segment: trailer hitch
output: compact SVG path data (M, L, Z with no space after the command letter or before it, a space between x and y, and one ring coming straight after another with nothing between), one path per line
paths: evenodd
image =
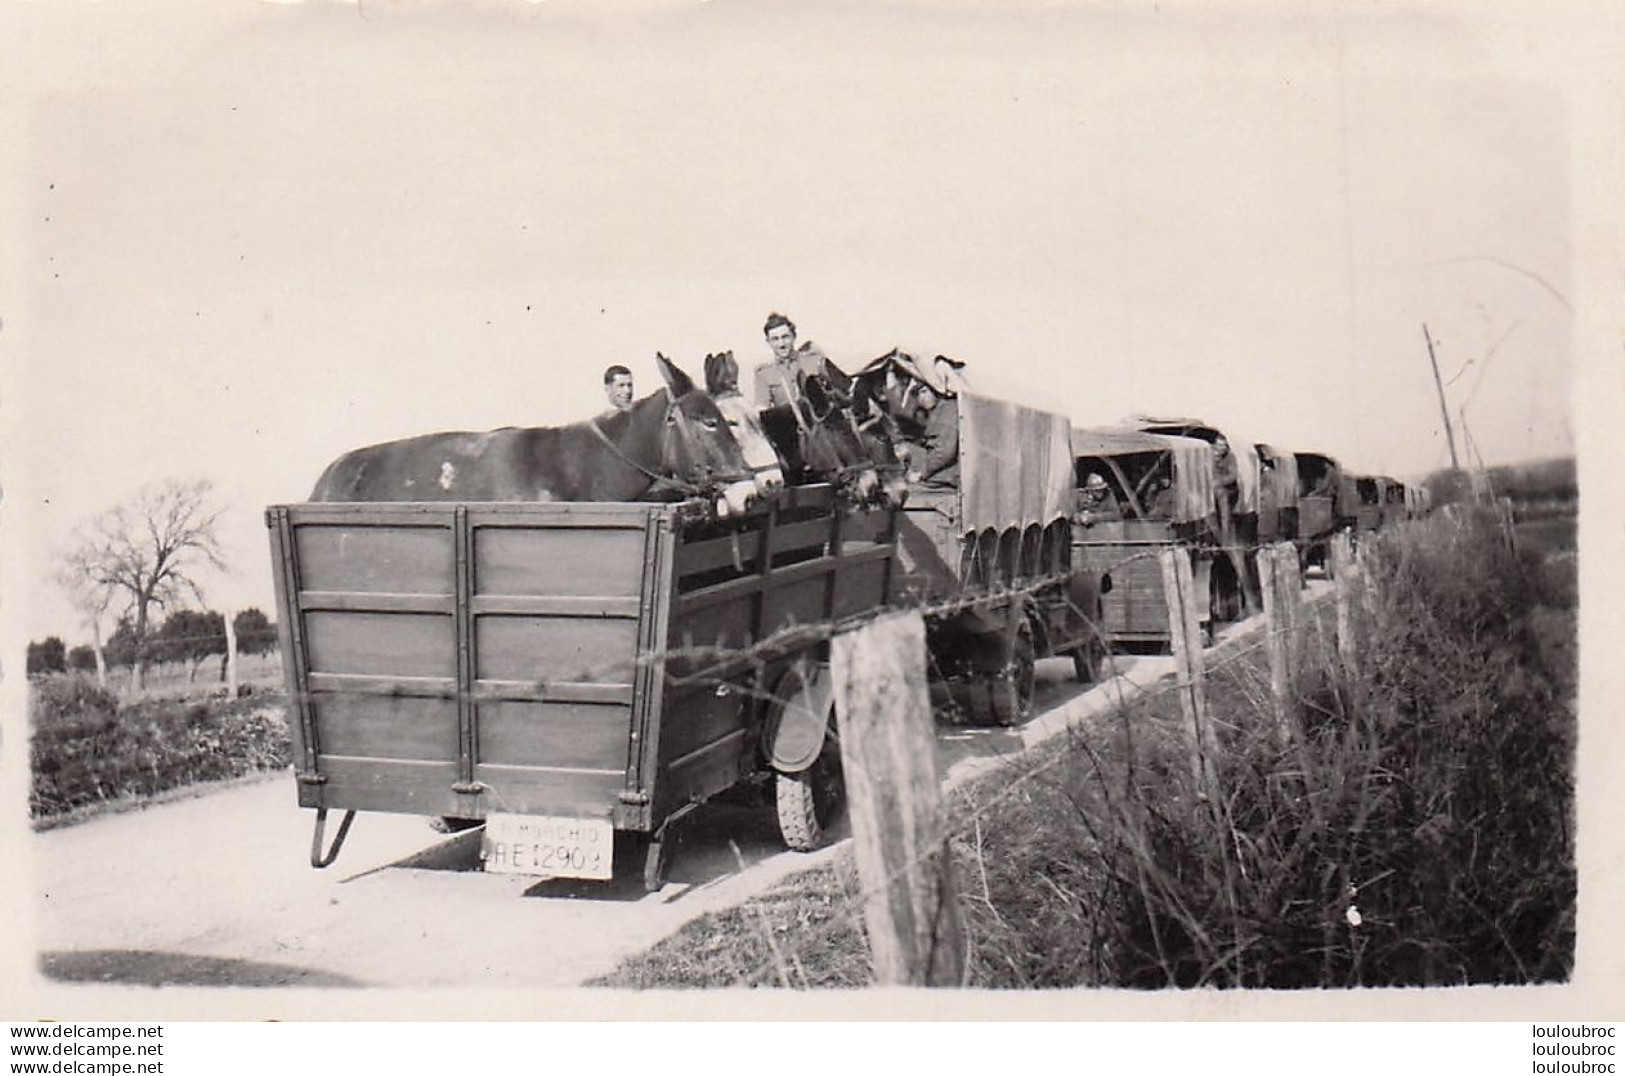
M332 864L340 852L356 813L354 809L347 810L340 824L332 845L325 855L322 853L327 812L327 807L318 807L316 816L312 840L310 861L313 868L322 869Z

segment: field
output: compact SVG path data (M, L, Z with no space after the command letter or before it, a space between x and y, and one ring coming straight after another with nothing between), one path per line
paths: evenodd
M1571 520L1520 533L1519 552L1508 549L1493 516L1468 514L1460 525L1441 515L1381 537L1371 550L1372 600L1359 620L1356 671L1340 663L1325 609L1309 629L1310 656L1296 689L1303 739L1283 747L1272 733L1267 674L1257 653L1226 663L1210 676L1209 707L1226 728L1219 803L1196 794L1172 696L1153 696L955 795L950 811L952 861L969 947L967 985L1002 988L1085 986L1279 988L1551 982L1567 979L1573 967L1575 910L1573 795L1576 599ZM599 982L620 987L861 986L871 982L859 887L849 855L744 905L700 920Z
M225 689L225 682L221 675L221 659L211 658L202 663L194 672L183 662L160 663L146 668L140 698L185 698L202 697ZM284 682L279 652L274 649L264 654L239 656L238 683L249 685L255 691L280 689ZM123 698L130 698L132 673L128 667L115 667L108 670L107 689Z

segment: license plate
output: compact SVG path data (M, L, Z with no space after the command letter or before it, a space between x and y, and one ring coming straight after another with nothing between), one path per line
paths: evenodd
M486 872L607 880L612 878L613 826L610 820L544 816L495 815L487 817L481 854Z

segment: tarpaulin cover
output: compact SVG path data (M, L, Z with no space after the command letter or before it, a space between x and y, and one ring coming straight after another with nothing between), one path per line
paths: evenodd
M1249 442L1231 441L1227 438L1236 461L1239 490L1239 511L1243 513L1258 513L1260 506L1261 466L1256 448Z
M957 397L960 413L961 527L965 532L1044 525L1069 515L1076 496L1069 420L1063 416L963 391Z
M1267 454L1273 464L1272 468L1261 471L1261 478L1266 478L1271 482L1274 493L1274 502L1277 507L1289 507L1297 504L1299 477L1296 457L1293 453L1266 444L1261 446L1261 456Z
M1073 455L1078 458L1100 458L1164 452L1172 457L1175 495L1172 519L1178 522L1196 522L1205 519L1214 511L1216 483L1212 445L1195 438L1146 433L1135 430L1104 428L1073 428L1072 433Z
M1159 418L1148 416L1136 416L1129 424L1138 429L1172 435L1195 437L1212 444L1217 437L1224 437L1235 460L1238 490L1238 511L1245 514L1259 512L1260 465L1256 449L1250 440L1229 435L1204 420L1193 418Z

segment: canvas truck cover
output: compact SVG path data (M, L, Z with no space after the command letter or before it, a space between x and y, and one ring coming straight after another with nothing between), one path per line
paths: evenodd
M1078 458L1099 458L1150 453L1166 453L1172 456L1175 497L1174 521L1179 522L1198 522L1207 518L1214 510L1216 485L1213 450L1210 444L1196 438L1147 433L1125 428L1073 428L1071 434L1073 455Z
M1069 420L1058 414L971 393L958 394L960 413L961 526L963 532L1044 526L1071 513L1075 487Z
M1211 444L1217 437L1224 437L1235 460L1238 480L1238 511L1245 514L1258 512L1260 507L1261 467L1257 450L1251 440L1220 429L1201 419L1189 418L1159 418L1147 416L1137 416L1129 422L1134 429L1166 435L1193 437Z
M1265 444L1259 446L1272 462L1271 469L1261 471L1261 481L1270 481L1274 490L1275 502L1278 506L1288 506L1297 504L1299 484L1297 457L1290 451Z

